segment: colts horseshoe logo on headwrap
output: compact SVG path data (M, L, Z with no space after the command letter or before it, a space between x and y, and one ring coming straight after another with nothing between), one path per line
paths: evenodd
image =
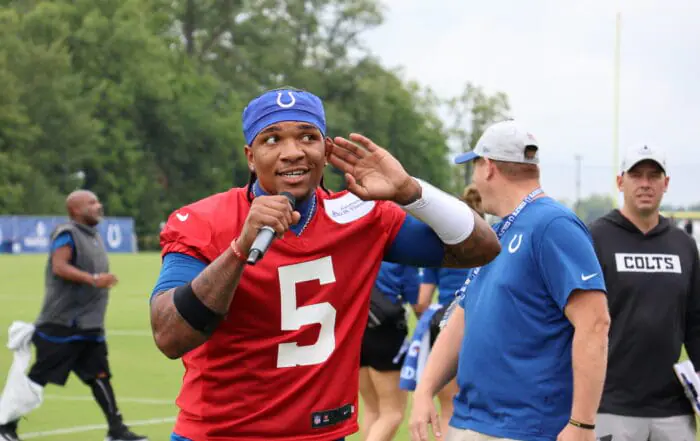
M292 93L293 92L287 92L288 95L290 99L290 102L285 104L286 103L282 103L282 92L278 92L277 97L277 101L276 101L279 106L283 108L289 108L294 106L296 102L296 100Z

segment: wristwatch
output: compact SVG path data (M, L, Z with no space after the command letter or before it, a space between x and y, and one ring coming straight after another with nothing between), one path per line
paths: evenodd
M93 273L92 276L93 280L92 281L92 286L95 287L96 287L98 278L99 278L99 274L95 273Z

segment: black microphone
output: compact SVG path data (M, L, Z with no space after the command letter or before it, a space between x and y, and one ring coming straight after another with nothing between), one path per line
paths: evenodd
M249 254L246 262L251 265L255 265L265 254L275 237L275 230L268 226L263 226L258 233L250 249ZM295 200L294 196L287 192L283 192L279 195L285 196L289 201L294 211L295 206Z

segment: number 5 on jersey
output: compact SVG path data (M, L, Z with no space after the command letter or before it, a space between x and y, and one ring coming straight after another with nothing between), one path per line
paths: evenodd
M278 351L277 368L320 364L327 360L335 349L335 332L336 310L330 303L326 302L304 306L297 308L296 284L309 281L318 280L322 286L336 282L331 256L316 260L282 267L278 269L280 283L281 301L281 331L295 331L306 325L321 324L318 340L313 345L299 346L296 342L279 344Z

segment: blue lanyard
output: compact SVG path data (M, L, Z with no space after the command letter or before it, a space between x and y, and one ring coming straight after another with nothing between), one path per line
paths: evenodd
M506 219L502 225L497 233L499 241L514 222L517 217L527 205L531 203L534 199L536 197L543 192L541 188L537 188L527 196L523 200L510 215L508 215Z
M539 195L544 191L540 188L537 188L524 198L512 213L507 216L496 232L499 241L513 224L518 216L524 209L528 205ZM465 296L468 287L478 275L480 272L482 267L477 267L472 270L461 288L456 293L456 297L448 307L440 323L440 327L444 327L447 321L457 304L459 304Z

